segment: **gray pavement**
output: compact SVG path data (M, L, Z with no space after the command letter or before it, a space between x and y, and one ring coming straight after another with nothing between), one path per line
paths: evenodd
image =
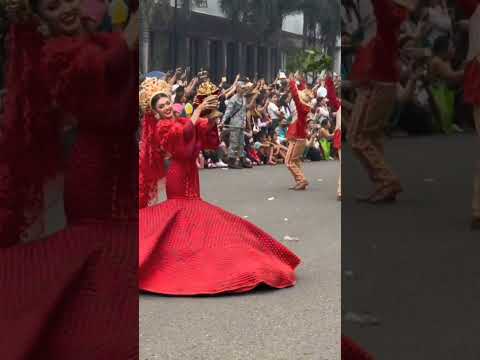
M339 167L339 162L306 163L306 173L312 184L308 192L292 192L287 189L292 182L285 166L255 168L251 170L207 170L201 172L202 192L204 199L251 221L273 235L300 256L303 262L298 271L298 282L295 287L283 290L261 290L244 295L192 298L184 298L140 295L140 360L339 360L340 316L340 216L341 206L336 200L336 184ZM285 241L284 236L297 237L299 241Z
M364 173L348 151L344 155L343 170L344 200L342 204L342 270L346 271L342 291L342 312L370 313L382 322L379 327L364 327L345 321L342 331L359 342L379 360L425 360L429 359L448 360L480 360L479 323L480 275L480 233L469 231L474 160L480 156L478 141L473 135L457 135L417 138L395 139L387 144L387 155L403 182L405 191L397 204L375 207L355 203L353 196L370 190Z

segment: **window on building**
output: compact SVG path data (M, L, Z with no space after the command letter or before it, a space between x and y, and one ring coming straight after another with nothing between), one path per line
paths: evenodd
M196 0L195 3L195 5L199 8L208 8L208 1L206 0Z

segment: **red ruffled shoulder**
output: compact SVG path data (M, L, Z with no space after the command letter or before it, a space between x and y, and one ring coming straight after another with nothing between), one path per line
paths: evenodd
M156 131L156 138L162 149L166 152L173 155L175 151L175 149L181 146L182 137L183 135L184 125L174 120L160 120L157 126Z

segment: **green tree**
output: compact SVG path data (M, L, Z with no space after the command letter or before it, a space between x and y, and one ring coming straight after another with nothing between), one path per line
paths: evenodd
M332 58L324 52L316 49L311 50L305 50L299 51L290 55L287 64L287 71L291 73L298 71L302 72L311 76L315 78L324 71L329 71L333 70L333 62Z

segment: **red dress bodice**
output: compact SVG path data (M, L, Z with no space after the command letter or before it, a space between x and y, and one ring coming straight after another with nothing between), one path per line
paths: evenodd
M166 189L168 199L200 199L200 189L198 168L196 164L196 160L201 150L206 149L215 149L219 146L220 142L217 128L215 124L210 124L208 120L204 119L199 119L194 126L190 119L182 118L175 120L162 120L158 123L156 135L157 140L164 151L171 155L171 163L167 174Z
M130 53L124 40L119 36L97 34L86 39L60 39L52 41L45 46L45 73L51 79L50 84L54 84L53 94L62 112L74 114L78 124L76 142L65 172L65 210L68 224L95 221L126 221L137 218L136 173L138 151L135 136L137 125L137 99L133 96L138 86L137 68L138 53Z

